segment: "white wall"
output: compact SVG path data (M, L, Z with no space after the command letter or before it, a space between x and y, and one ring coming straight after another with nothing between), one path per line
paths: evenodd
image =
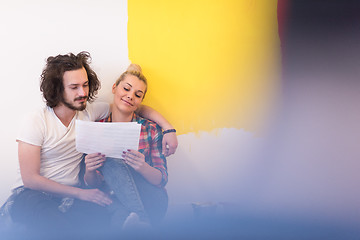
M1 68L0 79L2 88L0 96L0 101L2 114L0 120L0 140L2 155L0 162L0 202L2 203L10 193L11 186L15 181L18 163L17 156L17 145L15 141L19 124L26 113L44 104L39 88L39 79L47 57L71 52L76 53L84 50L89 51L93 59L92 64L102 83L102 89L98 95L100 100L110 101L110 87L120 73L124 71L128 63L127 36L127 0L119 0L88 1L78 0L65 0L61 1L49 0L0 0L0 64Z

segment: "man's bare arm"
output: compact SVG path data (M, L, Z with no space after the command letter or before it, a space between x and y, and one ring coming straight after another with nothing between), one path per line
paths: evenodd
M41 147L33 145L20 141L18 143L18 153L20 168L21 176L25 187L35 190L42 191L53 194L58 196L78 198L79 199L96 203L103 206L108 205L112 202L104 193L97 189L82 189L70 186L65 185L58 183L40 175L40 157Z

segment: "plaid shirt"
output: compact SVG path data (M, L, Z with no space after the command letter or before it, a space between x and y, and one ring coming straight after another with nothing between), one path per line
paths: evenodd
M151 166L157 169L161 172L162 176L162 180L158 187L164 187L168 181L167 164L165 156L162 153L162 140L163 136L161 127L156 123L146 119L142 118L134 113L132 120L132 122L136 122L141 124L141 128L139 144L139 149L138 151L142 153L145 157L145 162ZM112 114L108 118L98 121L101 122L112 122Z

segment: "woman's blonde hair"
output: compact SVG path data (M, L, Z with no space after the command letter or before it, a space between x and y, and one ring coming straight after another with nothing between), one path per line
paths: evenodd
M144 82L146 87L144 92L143 97L144 98L147 91L147 80L145 76L143 75L142 70L140 66L141 65L131 63L128 67L126 71L120 75L120 76L116 81L115 85L118 86L119 83L124 80L124 78L128 75L132 75L136 77L140 80Z

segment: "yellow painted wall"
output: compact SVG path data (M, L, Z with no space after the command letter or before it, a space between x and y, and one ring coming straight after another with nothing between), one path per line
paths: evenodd
M232 128L243 129L257 133L261 130L269 117L274 105L276 97L279 92L279 41L277 33L276 0L185 0L181 1L159 0L128 0L128 34L129 58L132 62L140 64L149 81L149 90L144 102L164 114L176 128L179 134L191 132L206 131L221 128Z

